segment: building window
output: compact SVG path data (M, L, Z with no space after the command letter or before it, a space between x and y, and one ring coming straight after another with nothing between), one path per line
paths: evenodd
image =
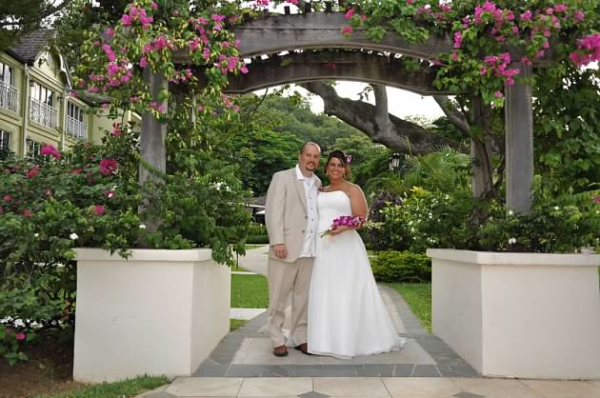
M10 150L10 133L6 131L2 130L0 130L0 151L6 151Z
M53 129L57 127L58 123L58 110L52 106L54 101L54 93L49 89L33 81L31 88L30 115L30 120L37 123Z
M53 106L54 98L54 93L49 89L33 81L31 94L31 98L41 103L49 106Z
M40 155L41 148L42 144L31 139L27 139L27 156L31 157L35 157Z
M11 111L17 113L18 111L19 95L19 90L12 86L13 82L13 75L12 68L4 63L0 62L0 107Z
M0 63L0 82L6 83L8 86L13 85L13 72L11 67L1 62Z
M83 122L83 109L76 105L70 102L68 104L68 110L67 114L72 118L80 122Z
M66 131L69 136L80 139L84 139L87 135L87 126L84 122L84 112L82 108L68 101L67 110Z

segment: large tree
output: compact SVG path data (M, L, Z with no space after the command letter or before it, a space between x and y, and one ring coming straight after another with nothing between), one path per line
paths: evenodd
M71 0L6 0L0 2L0 51L4 51L17 43L19 39L25 35L42 27L47 18L51 17L69 4Z

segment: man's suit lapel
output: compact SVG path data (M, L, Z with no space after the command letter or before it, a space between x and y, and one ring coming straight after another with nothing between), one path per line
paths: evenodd
M304 181L300 180L297 179L296 169L293 169L291 174L294 181L294 184L297 192L302 204L303 205L305 210L307 209L307 201L306 194L304 186Z

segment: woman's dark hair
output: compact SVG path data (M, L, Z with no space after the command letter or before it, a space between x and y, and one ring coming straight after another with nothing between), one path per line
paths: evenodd
M330 153L325 164L325 168L326 170L329 165L330 161L334 158L338 159L344 167L345 169L345 173L344 175L346 178L350 176L350 171L349 160L348 162L349 157L346 154L340 150L335 150L331 152Z

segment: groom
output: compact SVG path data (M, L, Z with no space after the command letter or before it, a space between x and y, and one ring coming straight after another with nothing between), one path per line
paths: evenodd
M315 255L317 238L317 195L322 182L314 173L319 166L321 151L319 145L313 142L306 142L300 150L297 167L276 173L273 177L267 193L266 208L266 224L269 236L270 248L268 264L269 301L268 316L268 325L274 349L273 354L279 357L287 356L288 354L282 329L285 319L285 309L288 297L292 292L292 302L290 339L294 347L307 355L307 326L308 298L311 274Z

